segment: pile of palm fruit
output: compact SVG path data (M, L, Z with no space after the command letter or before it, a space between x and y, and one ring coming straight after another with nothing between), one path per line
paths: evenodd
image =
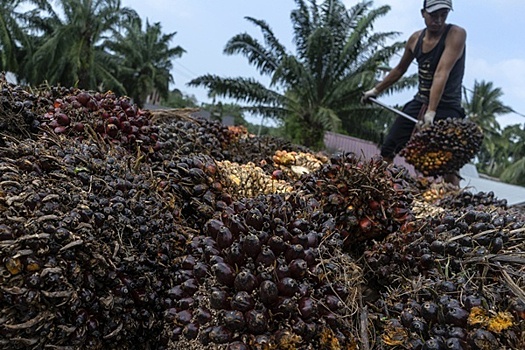
M1 81L3 109L0 115L0 341L1 349L363 349L520 349L525 347L525 282L524 278L525 214L489 193L474 194L463 190L436 189L411 177L404 168L390 165L378 158L364 160L353 154L321 155L277 138L252 136L241 128L231 128L194 116L187 110L152 112L139 109L123 96L52 87L29 90ZM98 107L92 110L77 100L87 94ZM130 134L126 122L136 126Z
M414 133L406 146L399 154L405 158L408 163L413 165L416 170L427 176L436 176L455 173L475 156L481 147L483 136L481 128L469 120L453 118L436 121L431 127L426 127Z

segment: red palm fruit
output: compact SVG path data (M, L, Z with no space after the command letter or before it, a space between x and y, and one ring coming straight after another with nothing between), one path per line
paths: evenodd
M131 129L131 123L126 120L120 122L120 129L127 134L130 134L132 130Z
M76 100L84 106L87 106L88 101L91 99L91 95L89 93L85 92L81 92L76 96Z
M78 132L83 132L84 130L84 124L81 122L75 122L73 125L73 129Z
M273 171L271 176L272 180L281 180L283 178L284 174L282 170L278 169Z
M381 203L375 200L371 199L368 204L370 208L371 209L375 211L380 209L381 207Z
M360 229L364 232L369 232L371 231L373 227L373 222L367 217L365 217L361 219L359 223L360 227Z
M118 127L114 124L107 124L106 128L106 132L108 136L112 138L116 138L118 134Z
M58 113L57 115L56 113L56 119L59 125L64 126L68 126L70 123L70 119L66 114L62 113Z
M66 132L67 131L67 127L65 126L58 126L54 128L54 132L57 134L62 134Z

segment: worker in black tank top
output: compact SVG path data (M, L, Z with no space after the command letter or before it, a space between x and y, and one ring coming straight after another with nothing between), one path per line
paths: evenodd
M373 88L363 93L362 102L366 102L370 97L375 97L390 87L402 77L414 59L418 61L418 68L419 82L418 91L414 98L404 106L403 111L407 114L419 120L424 124L431 124L435 119L462 118L466 115L461 105L461 92L465 63L465 54L466 32L462 27L445 23L449 13L452 9L452 0L425 0L421 11L426 27L412 34L407 41L403 55L399 63ZM399 116L392 126L381 148L381 154L385 160L392 161L395 156L408 142L415 126L413 122ZM459 185L459 176L455 174L446 174L443 179L447 182Z

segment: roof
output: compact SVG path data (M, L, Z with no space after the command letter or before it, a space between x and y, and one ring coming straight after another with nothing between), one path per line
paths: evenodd
M497 198L502 199L506 199L508 206L521 206L525 205L525 188L520 186L505 183L500 181L483 178L477 173L476 167L472 164L467 164L461 169L460 174L463 179L461 180L460 185L461 188L465 188L474 193L480 192L484 192L486 193L492 191Z
M487 193L492 191L497 198L507 200L508 206L512 206L525 205L525 187L518 186L480 177L474 164L466 164L460 171L461 178L460 187L468 190L473 193L483 192ZM325 145L329 151L337 151L352 152L363 157L364 159L368 159L380 153L379 147L374 143L349 136L326 131L324 139ZM407 164L403 157L395 156L394 164L405 166L413 176L417 176L416 172L411 164Z
M325 145L329 151L336 152L351 152L366 159L370 159L374 156L380 154L380 149L375 143L346 135L330 132L326 132L324 138ZM406 162L403 157L396 156L393 164L405 166L411 175L416 176L416 172L413 166Z

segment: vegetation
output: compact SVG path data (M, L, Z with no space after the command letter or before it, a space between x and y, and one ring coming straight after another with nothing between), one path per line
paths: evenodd
M171 60L180 57L185 51L179 46L172 48L169 43L176 33L162 34L160 22L151 25L147 22L144 32L138 14L132 9L121 6L120 0L60 0L52 3L46 0L22 1L1 1L0 28L1 70L13 72L19 81L33 86L45 83L52 85L73 86L88 90L104 90L111 89L118 93L129 95L138 105L142 105L147 95L156 92L166 98L169 91L169 83L173 81L171 73ZM32 10L24 12L18 11L22 5L32 6Z
M348 9L341 0L327 0L319 4L315 1L296 0L297 8L290 13L294 34L295 52L291 53L281 43L264 20L246 17L248 21L260 28L264 38L264 44L248 34L238 34L229 40L224 50L225 55L243 54L250 64L256 67L260 74L271 79L268 87L259 81L242 77L227 78L209 74L196 78L189 83L193 86L206 86L214 95L230 97L246 104L245 110L271 118L284 125L285 132L292 141L313 148L321 148L324 132L328 130L337 131L344 125L352 129L357 125L352 119L358 110L362 110L358 102L364 86L372 86L379 68L404 46L399 42L386 46L386 41L395 37L397 32L375 33L372 29L375 21L388 13L390 7L386 5L373 10L371 1L360 2ZM406 86L408 80L402 80L398 86Z
M464 106L467 116L473 121L480 126L484 133L484 138L482 147L477 157L476 166L480 172L496 178L500 178L505 182L522 185L525 185L525 149L524 145L525 139L525 129L519 125L507 126L503 131L497 121L497 117L508 113L513 112L512 108L504 104L501 100L503 93L501 89L494 87L492 82L476 81L472 90L464 89Z

